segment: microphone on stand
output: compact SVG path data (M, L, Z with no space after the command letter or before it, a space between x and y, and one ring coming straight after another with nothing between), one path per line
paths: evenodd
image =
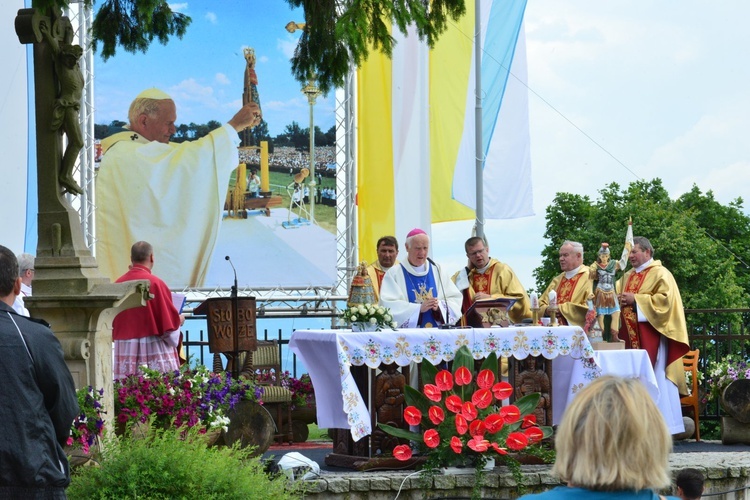
M238 287L237 274L236 269L231 260L229 255L228 254L225 258L230 264L233 270L234 274L234 282L233 286L231 290L231 296L233 297L237 297L238 295Z
M445 324L439 327L445 329L449 329L453 326L450 323L450 311L447 299L442 281L441 271L439 267L431 258L427 257L427 259L433 267L437 268L439 283L440 283L440 287L442 291L444 299L444 303L446 311L446 319Z
M232 364L232 376L235 380L238 379L240 371L239 362L239 336L238 313L238 286L236 269L231 260L229 255L225 256L225 258L230 264L234 272L234 283L231 289L232 315L233 347L234 345Z

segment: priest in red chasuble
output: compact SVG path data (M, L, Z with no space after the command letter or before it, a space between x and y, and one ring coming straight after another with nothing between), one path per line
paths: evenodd
M489 248L482 237L471 237L465 243L465 249L470 266L453 275L452 279L462 293L463 297L462 312L465 314L475 300L479 300L495 298L515 298L516 302L509 311L510 320L514 323L521 323L523 319L531 317L529 298L520 281L509 266L489 256Z
M396 238L392 236L383 236L377 242L376 248L377 250L377 260L366 268L372 284L375 296L375 301L379 303L380 293L380 286L386 272L397 263L398 249L398 242Z
M653 247L646 237L635 237L632 251L629 258L632 268L618 281L616 289L621 292L618 296L622 310L622 323L619 337L625 340L627 348L646 349L656 372L662 364L667 378L675 384L681 394L686 394L685 378L682 357L689 349L689 342L681 295L671 272L661 265L661 261L653 259Z
M552 280L540 298L539 303L541 316L547 315L547 308L550 303L549 297L550 291L556 291L557 314L560 324L584 327L586 314L589 308L587 301L593 290L593 286L588 267L583 265L583 256L584 250L581 242L565 241L559 251L559 261L562 272Z

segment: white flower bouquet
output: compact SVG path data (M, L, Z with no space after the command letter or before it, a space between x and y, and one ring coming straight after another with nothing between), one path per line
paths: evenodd
M378 331L384 328L390 328L395 329L397 324L393 319L389 309L375 304L361 304L352 306L342 311L341 317L347 322L353 325L360 324L364 327L360 329L371 329Z

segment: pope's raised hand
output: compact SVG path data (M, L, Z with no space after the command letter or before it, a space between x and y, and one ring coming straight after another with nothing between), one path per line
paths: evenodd
M251 102L241 108L228 123L239 132L249 127L254 127L258 125L262 118L262 113L260 108L257 103Z

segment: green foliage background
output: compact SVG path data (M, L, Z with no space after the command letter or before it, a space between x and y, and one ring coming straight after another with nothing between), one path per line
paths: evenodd
M543 290L552 278L559 273L558 249L565 239L581 242L585 248L584 265L593 263L601 242L609 242L613 258L618 258L623 247L629 217L632 217L634 236L647 236L654 248L654 258L661 261L673 274L679 286L685 308L691 309L710 308L747 308L750 301L750 219L743 211L743 201L740 197L725 207L716 201L711 191L704 193L696 186L676 200L670 198L660 179L637 181L622 189L616 182L606 185L595 200L585 196L568 193L558 193L546 211L546 228L544 236L549 240L543 251L541 265L534 270L537 290Z

